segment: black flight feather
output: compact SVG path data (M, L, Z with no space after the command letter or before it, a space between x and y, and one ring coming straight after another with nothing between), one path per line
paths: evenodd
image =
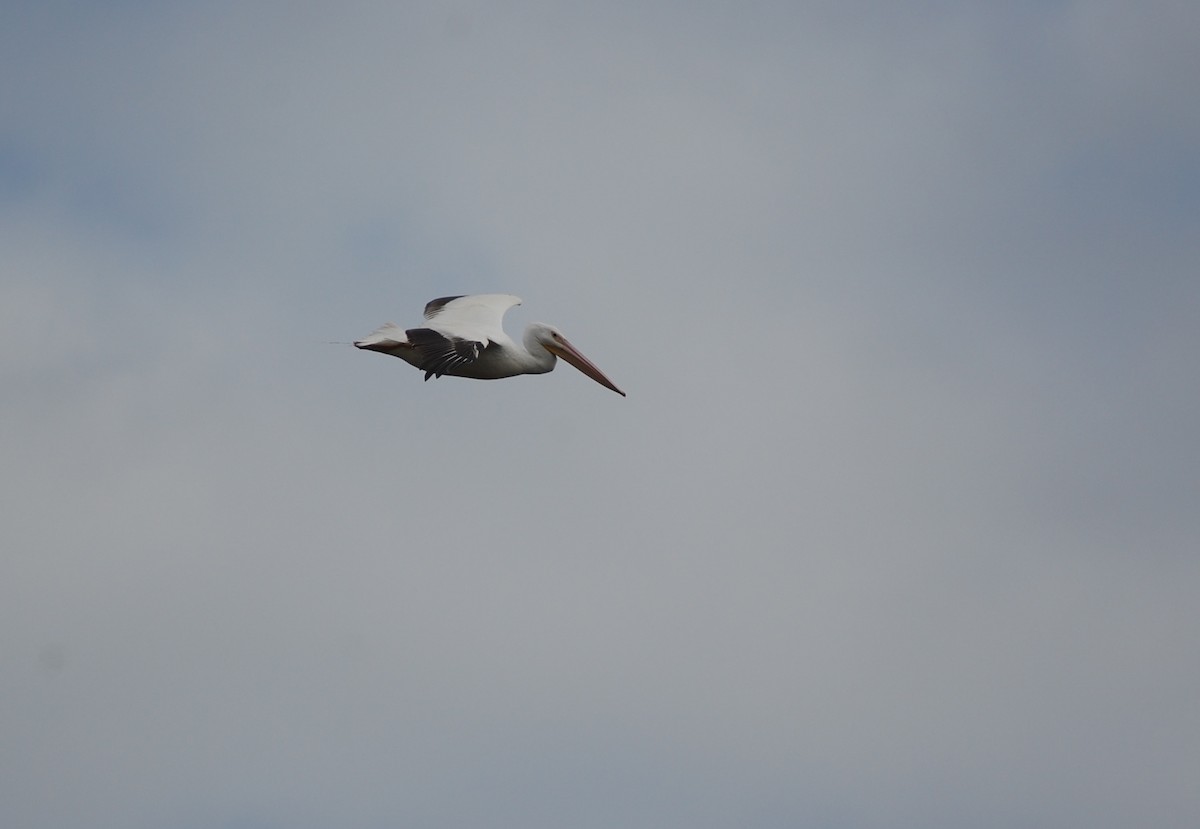
M437 313L441 311L444 306L453 301L461 298L466 295L460 295L437 298L427 303L424 310L424 319L432 319Z
M426 328L417 328L405 331L408 341L421 358L416 367L425 372L425 381L435 376L439 377L456 367L470 363L477 359L485 344L476 341L448 337L436 331Z

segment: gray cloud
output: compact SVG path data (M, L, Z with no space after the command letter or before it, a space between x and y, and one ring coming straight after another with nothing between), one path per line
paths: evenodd
M1194 824L1196 514L1196 138L1194 11L1164 2L1132 12L1117 3L1004 9L787 6L563 9L432 4L401 10L366 4L319 10L30 7L5 13L0 86L11 121L0 139L0 364L5 374L0 670L5 682L0 792L14 826L750 825L889 826ZM426 299L463 290L510 290L526 298L508 324L557 323L631 396L623 401L570 370L494 383L422 379L401 362L339 346L384 321L415 322Z

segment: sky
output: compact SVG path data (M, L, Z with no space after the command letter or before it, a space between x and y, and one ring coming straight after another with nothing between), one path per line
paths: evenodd
M1200 96L1200 6L1186 2L747 2L77 3L7 2L0 26L0 802L12 829L507 827L1193 827L1200 824L1200 432ZM521 295L506 326L553 322L629 395L621 398L565 365L549 375L490 382L423 378L403 362L346 345L386 321L415 326L428 299L476 291Z

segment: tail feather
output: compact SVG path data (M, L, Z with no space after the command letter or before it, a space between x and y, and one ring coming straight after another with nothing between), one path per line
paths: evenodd
M366 337L354 342L355 346L362 349L397 355L401 350L407 350L412 347L407 338L405 330L394 324L389 322L374 331Z

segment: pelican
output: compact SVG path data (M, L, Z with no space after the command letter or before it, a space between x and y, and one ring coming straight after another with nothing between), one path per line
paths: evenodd
M507 336L502 327L503 316L511 308L521 304L519 297L503 294L481 294L438 298L428 303L424 309L425 326L404 330L392 323L387 323L353 345L359 348L396 356L425 372L425 380L446 375L478 379L498 379L524 374L540 374L552 371L559 356L598 383L623 396L623 392L572 345L557 328L536 322L527 326L523 336L523 348Z

